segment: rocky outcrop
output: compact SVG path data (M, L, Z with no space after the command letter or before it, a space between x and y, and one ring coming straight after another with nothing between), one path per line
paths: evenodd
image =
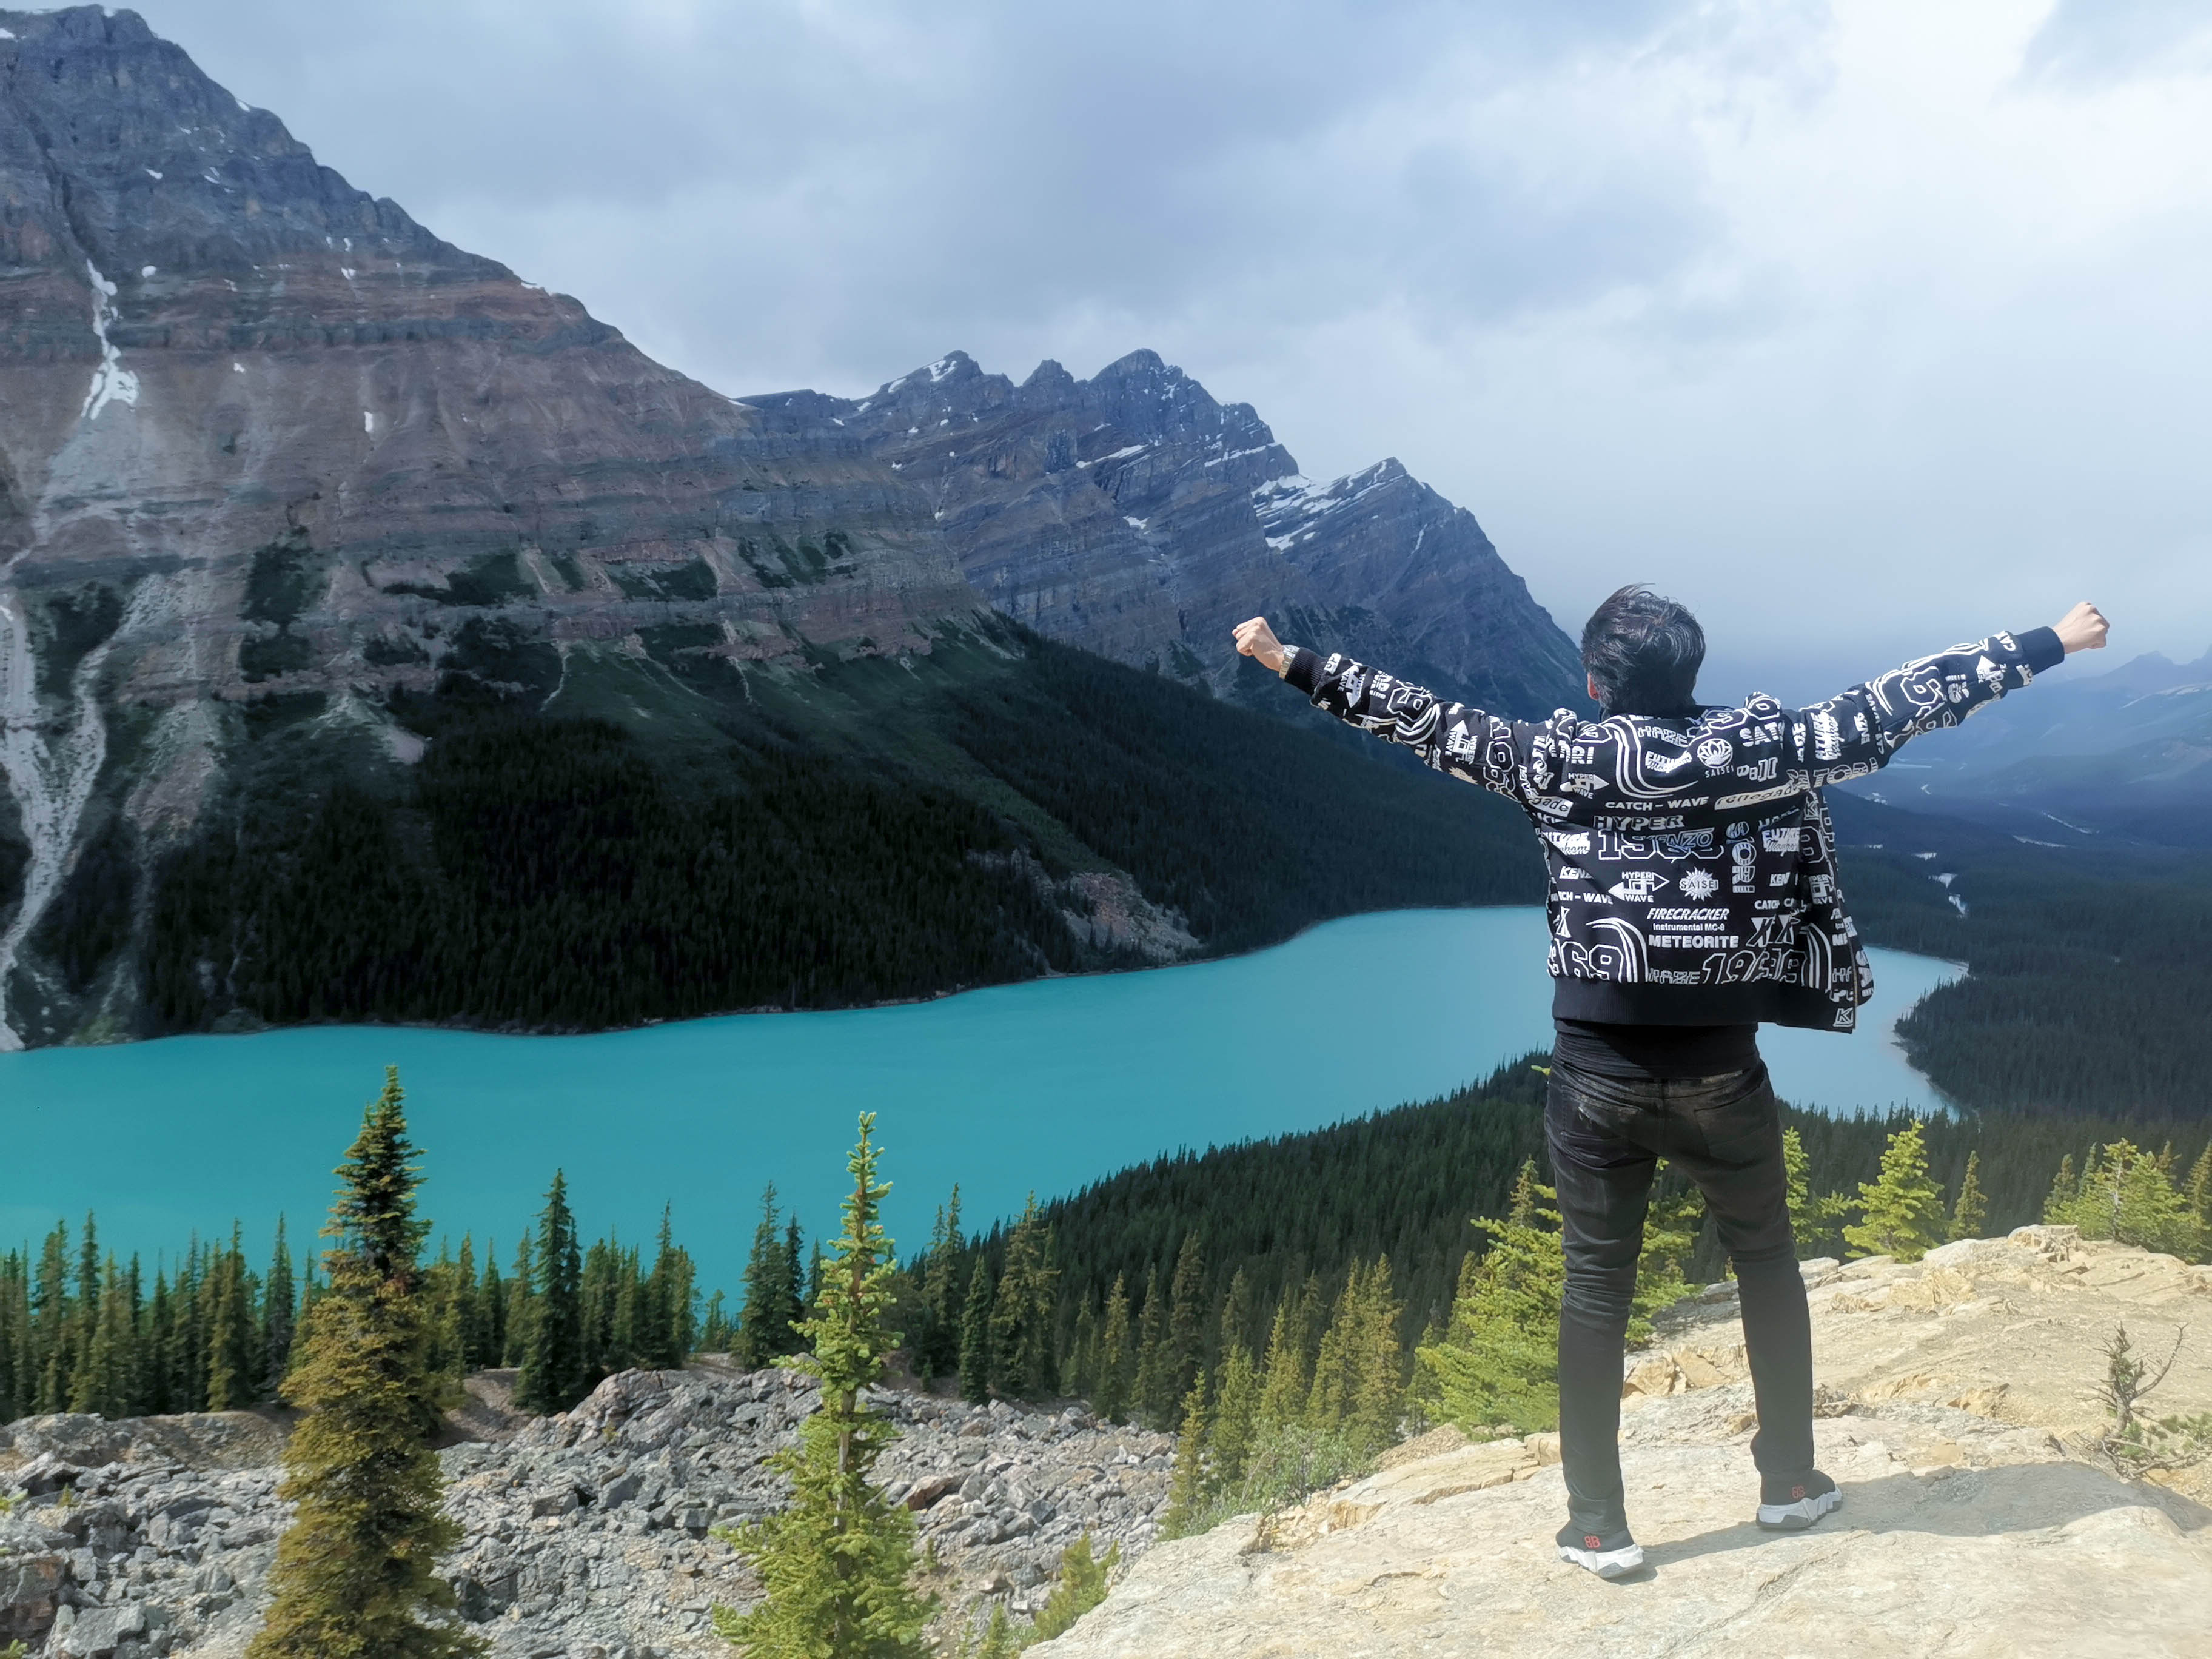
M443 1451L450 1509L465 1540L442 1567L459 1591L462 1614L503 1659L554 1655L637 1659L728 1653L709 1623L714 1604L744 1606L758 1591L741 1557L712 1531L773 1510L788 1488L766 1463L819 1401L812 1384L788 1371L733 1372L705 1363L682 1373L629 1372L610 1379L571 1413L532 1422L498 1441L469 1441ZM263 1585L289 1509L276 1494L282 1437L261 1417L233 1413L108 1425L93 1417L33 1419L0 1432L0 1488L26 1493L0 1521L0 1645L21 1638L41 1658L179 1655L228 1659L243 1650L265 1605ZM1139 1554L1154 1538L1168 1487L1169 1438L1100 1423L1078 1407L1046 1413L887 1390L877 1396L902 1433L880 1465L887 1491L914 1510L935 1588L955 1610L988 1595L1026 1610L1042 1603L1065 1547L1088 1532L1102 1556L1114 1543Z
M1320 648L1345 648L1503 712L1534 716L1580 699L1583 686L1575 649L1498 556L1472 514L1416 481L1394 459L1330 483L1309 482L1249 404L1221 404L1182 371L1142 349L1080 381L1048 360L1018 385L957 351L854 401L804 392L747 397L765 420L797 435L834 425L854 447L924 489L970 581L994 605L1047 635L1122 659L1227 690L1235 676L1228 629L1255 611L1271 613L1286 635Z
M1816 1435L1822 1464L1844 1487L1845 1506L1808 1534L1765 1534L1750 1522L1757 1486L1746 1446L1754 1421L1727 1285L1677 1310L1629 1376L1622 1452L1632 1522L1649 1570L1614 1585L1557 1561L1553 1537L1565 1512L1555 1435L1468 1445L1454 1433L1405 1449L1425 1452L1267 1521L1249 1516L1150 1552L1104 1603L1064 1637L1030 1650L1041 1659L1165 1659L1231 1653L1353 1659L1387 1656L1711 1656L1832 1652L1902 1656L2202 1656L2212 1623L2212 1511L2202 1468L2165 1485L2122 1480L2088 1455L2097 1417L2087 1393L2103 1369L2100 1346L2120 1322L2162 1354L2178 1324L2196 1334L2157 1400L2162 1413L2212 1409L2212 1270L2118 1245L2082 1244L2069 1229L2027 1228L2008 1238L1950 1244L1920 1262L1808 1263L1823 1388Z

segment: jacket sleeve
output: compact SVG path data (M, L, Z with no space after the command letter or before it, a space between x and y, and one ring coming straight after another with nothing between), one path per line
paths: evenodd
M1529 788L1516 724L1460 703L1443 702L1425 689L1360 664L1339 653L1324 657L1304 647L1295 647L1282 678L1308 696L1313 706L1358 728L1413 750L1426 765L1463 781L1477 783L1526 805Z
M2032 682L2035 675L2062 662L2065 653L2054 629L2045 627L2016 635L2004 633L1921 658L1823 702L1789 714L1787 738L1795 767L1815 787L1867 775L1884 766L1908 740L1929 731L1954 726L1981 707Z

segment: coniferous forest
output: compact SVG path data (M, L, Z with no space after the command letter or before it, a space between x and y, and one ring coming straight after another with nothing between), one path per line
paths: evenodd
M324 712L320 698L254 705L245 784L158 870L144 964L149 1009L160 1031L341 1019L441 1021L524 1029L588 1029L737 1009L851 1006L1079 969L1142 964L1079 940L1056 905L1054 881L1082 870L1119 869L1187 925L1209 954L1264 945L1328 916L1400 906L1536 901L1540 864L1516 817L1500 803L1141 672L1009 629L1004 639L943 643L925 684L890 664L826 665L805 700L675 654L659 684L682 720L680 739L604 715L584 690L537 714L560 665L482 638L433 696L399 700L392 713L426 744L418 763L398 769L301 735ZM96 904L61 910L53 949L92 959L113 948ZM1362 851L1378 836L1399 851L1385 860Z

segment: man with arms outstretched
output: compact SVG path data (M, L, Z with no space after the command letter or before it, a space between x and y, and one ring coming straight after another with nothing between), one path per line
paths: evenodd
M1759 1526L1807 1528L1842 1502L1835 1483L1814 1467L1810 1322L1787 1206L1779 1109L1755 1041L1761 1021L1849 1032L1874 987L1870 966L1842 901L1822 786L1871 774L1915 735L1952 725L2078 650L2104 646L2107 623L2093 605L2078 605L2056 626L1951 647L1800 710L1759 695L1736 707L1699 707L1692 695L1705 644L1698 623L1680 605L1632 586L1609 597L1585 627L1581 651L1601 720L1560 710L1543 723L1512 721L1453 702L1346 658L1280 644L1263 617L1235 629L1236 646L1346 723L1415 750L1431 767L1511 798L1528 816L1546 848L1555 1038L1546 1128L1563 1228L1565 1273L1559 1341L1561 1443L1571 1516L1557 1537L1561 1558L1613 1579L1643 1563L1626 1521L1617 1443L1624 1343L1655 1160L1665 1156L1699 1185L1734 1266L1759 1423L1751 1447L1760 1480Z

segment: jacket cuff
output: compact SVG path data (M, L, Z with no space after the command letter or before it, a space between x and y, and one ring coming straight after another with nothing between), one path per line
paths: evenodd
M2054 628L2045 626L2014 635L2014 640L2032 672L2040 673L2062 663L2067 653Z
M1291 647L1290 659L1282 675L1284 681L1310 698L1316 692L1319 673L1324 659L1320 654L1306 647Z

